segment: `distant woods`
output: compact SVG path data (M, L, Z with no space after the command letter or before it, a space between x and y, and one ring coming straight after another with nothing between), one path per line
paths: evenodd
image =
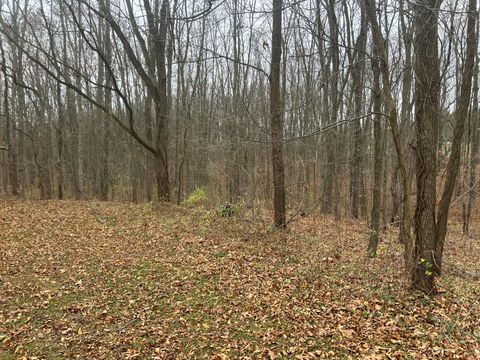
M399 240L405 244L405 265L415 287L434 292L434 276L441 273L443 248L450 205L454 199L462 204L464 229L467 234L476 199L479 144L478 73L478 24L477 1L309 0L300 1L210 0L203 1L161 0L10 0L0 3L0 193L31 198L62 198L143 201L182 201L197 188L203 188L215 201L275 209L274 224L283 228L295 215L314 213L367 220L372 229L367 253L375 257L381 226L393 222L401 228Z

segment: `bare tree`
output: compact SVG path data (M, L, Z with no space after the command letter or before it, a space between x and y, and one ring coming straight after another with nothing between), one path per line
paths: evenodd
M448 214L460 165L460 160L462 140L470 103L473 73L478 40L476 36L476 0L470 0L468 6L466 57L463 66L460 90L458 94L451 153L446 169L446 178L441 198L437 210L436 203L437 145L438 130L437 126L440 113L440 75L439 56L437 39L438 35L438 18L439 2L432 0L415 5L415 24L416 28L415 43L415 51L417 58L415 63L416 85L415 89L417 148L417 204L415 214L415 224L416 236L414 261L416 265L412 274L412 284L414 288L419 289L427 293L435 293L435 276L440 274L442 266L443 252L447 227Z
M374 170L373 175L374 179L373 188L371 221L371 232L367 251L369 256L373 257L376 256L377 251L380 227L381 187L383 172L383 158L382 153L383 145L381 108L382 104L380 82L380 71L376 49L374 49L373 55L371 60L373 76L373 88L372 92L373 98L374 126Z
M463 230L464 234L468 235L471 216L476 200L478 186L477 183L477 169L479 162L480 137L479 130L480 124L479 101L478 93L479 91L479 57L477 53L474 71L473 82L472 110L470 116L470 134L471 132L470 140L471 144L469 164L468 193L467 205L464 201L463 212ZM479 34L479 28L477 24L477 33L476 37L478 38Z
M387 54L385 48L385 42L378 23L375 10L375 1L369 0L365 0L364 5L370 21L372 29L372 37L378 52L382 77L383 85L384 102L388 112L386 116L388 118L393 140L402 179L403 191L403 214L402 223L400 229L405 247L405 266L408 274L412 269L413 242L413 238L411 234L412 222L412 212L409 175L404 150L405 146L402 140L399 129L397 108L394 100L390 78L390 71Z
M11 114L10 104L9 81L7 73L7 65L3 43L3 40L0 44L0 48L1 64L4 81L3 88L3 110L5 118L5 136L7 145L4 149L8 152L8 170L11 192L14 196L19 196L18 172L17 165L17 161L16 140L14 124Z
M275 226L281 228L286 227L285 179L284 170L283 147L283 107L281 99L280 77L282 46L282 0L272 0L273 9L272 7L273 18L271 52L270 93L270 113L271 118L270 122L272 142L272 161L273 173L274 199L274 218Z

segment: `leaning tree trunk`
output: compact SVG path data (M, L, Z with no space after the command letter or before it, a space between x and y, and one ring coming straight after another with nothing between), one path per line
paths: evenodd
M470 100L474 64L477 45L476 30L476 0L469 0L467 27L467 39L466 56L463 67L461 87L457 101L457 105L451 153L446 170L446 179L440 203L436 215L436 195L435 186L437 143L437 127L440 108L440 75L437 38L438 34L438 23L437 16L439 8L438 0L425 0L422 4L418 4L415 10L415 24L417 31L415 39L416 60L415 64L416 80L415 94L417 133L417 207L415 213L416 244L414 250L415 267L412 272L412 287L427 293L435 293L435 277L441 273L444 243L446 234L449 209L455 186L460 164L461 146Z
M445 184L437 212L437 219L435 253L435 260L434 269L436 274L440 274L442 266L443 251L447 228L447 224L450 205L455 187L460 165L461 148L466 120L468 115L471 94L473 73L477 49L478 39L476 35L477 9L477 0L469 0L468 18L467 23L466 56L463 67L462 80L461 87L457 101L457 108L455 112L455 124L452 143L451 154L447 164Z

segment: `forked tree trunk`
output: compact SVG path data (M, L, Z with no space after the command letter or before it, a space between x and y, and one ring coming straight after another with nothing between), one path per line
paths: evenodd
M438 20L437 16L440 4L438 0L425 0L415 8L415 24L416 28L415 45L416 55L415 70L417 82L415 90L417 141L417 205L415 213L415 219L416 241L414 251L415 266L412 272L412 287L429 294L435 292L435 277L441 273L444 245L447 227L448 214L460 165L461 145L470 102L473 72L477 47L476 29L476 0L469 0L468 8L466 57L464 61L460 91L458 96L451 153L446 170L446 179L441 199L437 211L436 206L436 184L435 180L437 155L437 126L440 110L440 75L437 38L438 34Z
M437 213L437 219L435 253L435 260L434 269L436 274L440 274L442 268L443 252L444 244L446 235L449 210L459 170L460 164L461 149L465 125L469 110L472 86L472 81L478 42L476 34L477 12L477 0L469 0L467 16L468 18L467 23L466 56L463 67L461 87L455 113L455 124L450 157L447 164L445 184L438 208Z

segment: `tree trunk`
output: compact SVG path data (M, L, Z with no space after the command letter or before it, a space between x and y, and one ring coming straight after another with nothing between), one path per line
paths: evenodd
M405 234L405 239L404 243L405 249L405 255L404 253L406 273L409 274L413 265L412 263L413 249L413 239L411 235L411 230L413 221L412 217L410 189L410 181L408 177L408 169L405 158L404 147L399 129L398 120L397 108L393 97L390 79L390 73L387 53L385 47L385 42L376 17L374 0L364 0L364 5L372 26L372 35L380 60L380 68L382 76L384 100L388 113L388 118L400 170L403 190L403 220L399 230Z
M477 10L477 4L476 0L469 0L469 6L467 14L468 18L467 22L466 57L464 61L461 86L455 114L455 124L451 149L451 154L447 164L445 184L438 208L437 213L435 255L435 260L434 269L436 274L440 274L442 266L443 251L447 228L448 214L453 194L460 165L461 148L466 120L468 116L472 86L472 80L478 41L476 34Z
M435 242L436 224L435 217L436 195L436 153L438 115L440 111L439 95L440 85L440 79L437 38L438 34L437 11L437 0L426 0L422 4L418 4L415 10L415 25L416 31L414 43L416 58L414 66L416 78L415 87L415 117L417 142L416 149L417 196L414 218L416 237L414 249L414 266L412 276L412 284L414 288L420 289L427 293L433 293L434 286L433 268L436 264L435 253Z
M327 75L329 78L329 92L324 94L325 104L324 110L328 117L329 124L336 124L337 120L339 104L339 94L338 87L340 64L338 38L338 23L335 11L335 0L329 0L327 4L327 14L331 40L330 58L332 65L332 73ZM328 133L326 144L327 160L323 195L322 212L329 214L333 214L337 217L339 216L338 203L340 200L337 196L339 193L339 186L337 176L337 153L336 148L338 145L337 131L333 130Z
M156 169L157 191L157 197L158 201L170 201L170 194L169 177L167 153L168 141L168 124L169 118L168 109L167 78L165 58L166 52L166 44L168 24L168 12L169 4L168 0L163 0L160 12L160 23L158 31L153 33L152 36L155 42L155 56L157 71L157 88L158 96L156 99L157 134L156 132ZM149 30L155 31L153 28Z
M280 76L282 45L282 0L273 0L273 19L271 65L270 82L270 123L272 143L272 164L273 176L274 198L274 222L276 227L281 228L286 228L286 222L285 185L284 170L283 147L283 105L281 101Z
M362 152L363 134L360 120L353 123L353 134L354 148L351 162L352 166L351 179L351 212L353 217L359 219L359 213L365 214L366 210L366 206L365 185L363 179L363 156ZM362 82L363 78L364 62L368 24L366 20L364 9L362 9L360 33L356 42L355 50L357 54L354 67L352 71L352 77L354 97L354 116L359 117L363 115L363 89L364 85Z
M4 81L4 86L3 90L4 94L3 105L4 105L5 121L6 126L5 131L5 136L7 141L8 177L10 181L11 193L15 196L19 196L18 171L16 141L14 125L10 110L10 102L9 85L6 68L7 68L3 44L3 42L0 42L0 48L2 64L2 69Z
M381 110L381 104L380 71L376 53L372 58L372 67L374 79L373 90L373 112L377 114L374 115L374 172L373 197L372 202L371 225L370 227L371 231L367 252L370 257L375 257L377 252L380 224L381 191L382 186L383 166L383 159L382 152L383 146L381 118L379 114Z
M167 161L163 152L159 152L155 158L156 171L157 193L157 201L162 202L169 201L170 199L169 185Z
M110 89L112 86L112 78L110 73L105 68L105 64L99 61L99 67L101 70L101 75L105 74L105 78L106 86L104 90L104 98L105 106L108 110L106 114L103 114L102 131L102 150L100 174L100 200L107 201L109 196L110 174L109 168L110 146L111 120L112 121L111 115L112 111L112 93ZM104 37L103 41L103 45L106 63L111 63L112 59L112 48L110 36L111 32L109 23L102 20L102 28ZM105 5L109 12L110 8L110 1L106 0Z
M150 151L146 151L145 157L146 157L145 185L146 197L147 201L152 201L153 193L154 172L155 168L155 159ZM151 144L153 141L153 135L152 126L153 128L152 119L152 99L150 95L151 94L147 94L145 100L145 107L144 112L146 132L146 137L147 141Z
M57 83L56 88L57 86L57 100L56 98L58 109L58 124L56 129L57 143L57 162L56 166L57 174L57 196L61 201L64 197L64 141L65 119L65 112L64 105L62 99L61 84Z
M469 163L470 162L469 186L468 193L469 191L468 202L466 208L466 212L463 227L463 231L465 235L469 235L469 229L471 214L475 204L477 192L477 169L479 162L479 150L480 146L479 125L480 127L479 100L478 96L479 88L478 80L479 70L479 58L477 54L473 83L473 108L471 112L471 147ZM477 26L477 39L479 35L479 31Z

